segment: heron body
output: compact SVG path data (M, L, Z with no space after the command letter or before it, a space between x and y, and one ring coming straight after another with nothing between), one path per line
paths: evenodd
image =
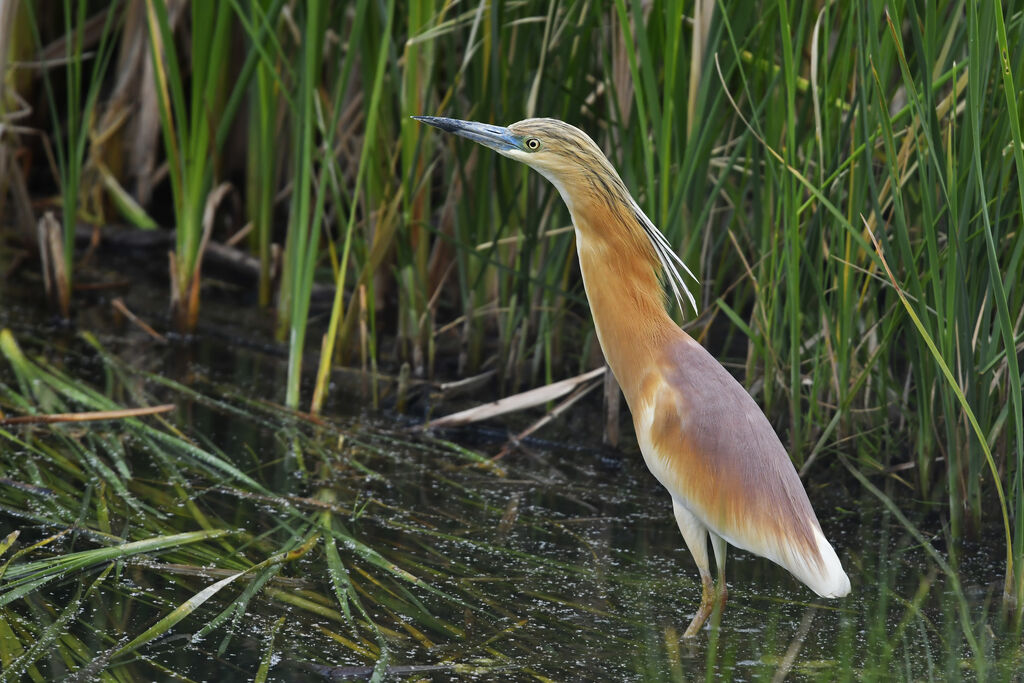
M695 636L712 611L716 600L724 602L726 591L724 568L727 543L770 559L782 566L822 597L835 598L849 594L850 583L834 550L824 536L800 480L783 445L755 401L715 359L672 320L665 307L663 276L681 307L683 294L694 304L679 268L689 271L634 200L604 154L584 132L555 119L529 119L504 127L437 117L413 117L428 124L475 141L534 168L555 185L568 208L574 223L580 268L600 345L630 408L639 445L648 468L670 494L677 524L702 575L702 603L684 635ZM718 587L712 582L707 545L709 536L716 560Z

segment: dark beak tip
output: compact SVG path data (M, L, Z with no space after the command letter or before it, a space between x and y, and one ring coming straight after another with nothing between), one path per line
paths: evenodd
M461 121L444 117L428 116L416 115L411 118L446 132L456 132L462 127L458 124L466 123Z
M514 146L507 138L511 135L507 128L500 127L482 123L444 117L413 115L411 118L446 132L461 136L500 152L510 149Z

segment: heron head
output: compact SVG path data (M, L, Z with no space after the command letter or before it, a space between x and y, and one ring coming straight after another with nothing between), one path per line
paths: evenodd
M555 119L545 118L526 119L505 127L482 123L441 117L416 116L412 118L445 131L470 139L503 155L521 162L540 172L559 189L564 197L572 179L581 176L607 176L618 181L618 176L600 149L588 135L574 126Z
M505 127L441 117L412 116L417 120L451 133L473 140L503 155L526 164L540 173L556 187L570 212L578 233L604 230L605 234L617 233L663 272L681 309L684 294L696 312L696 302L681 274L680 269L696 279L662 234L633 199L616 171L599 147L586 133L571 125L556 119L544 118L526 119Z

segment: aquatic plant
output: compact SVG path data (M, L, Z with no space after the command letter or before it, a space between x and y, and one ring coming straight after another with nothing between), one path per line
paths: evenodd
M735 561L729 618L694 650L680 645L681 615L701 588L679 565L689 560L634 447L617 467L603 468L574 442L526 441L543 459L507 458L499 462L438 436L417 435L359 415L355 398L329 406L343 417L316 420L267 399L285 362L236 348L227 367L156 375L138 367L139 338L102 343L92 335L41 339L1 330L0 349L0 681L243 677L264 680L306 677L390 679L398 675L485 678L689 680L695 677L781 678L791 673L826 680L1004 678L1021 669L1020 631L1006 630L998 612L997 554L987 544L963 548L964 569L953 570L914 510L906 514L892 501L900 484L890 477L876 485L853 470L862 483L848 490L812 491L825 525L840 536L856 592L842 603L805 603L811 594L771 563ZM276 365L276 371L242 388L219 380L242 369Z
M683 323L736 371L772 420L808 482L848 478L840 454L873 483L893 482L905 497L940 504L954 540L1000 524L1006 605L1024 606L1024 438L1020 358L1024 319L1024 231L1024 168L1018 95L1024 64L1024 21L1015 6L963 2L758 3L755 11L714 1L594 4L523 2L464 5L411 0L300 5L284 1L172 4L148 0L143 23L127 21L134 3L120 4L91 27L113 15L110 39L125 47L142 34L151 42L156 102L139 101L139 111L157 104L176 224L173 299L187 326L197 321L202 244L234 240L201 216L233 161L260 171L232 223L257 225L264 295L276 271L278 319L293 347L287 405L322 407L336 362L407 370L412 379L492 376L502 395L578 375L600 364L572 256L574 232L548 185L500 159L432 138L406 123L408 114L438 114L505 124L528 116L553 115L588 131L609 155L638 201L700 278L700 317ZM39 46L68 38L67 78L80 80L75 106L54 95L54 121L71 173L87 138L89 94L122 74L96 69L74 76L96 45L75 38L84 2L39 20ZM225 152L236 108L254 100L254 150ZM305 361L319 348L319 374L308 390L300 383ZM326 290L330 315L310 307L316 289ZM31 190L44 193L52 182L35 173ZM160 216L162 207L139 195L143 210ZM2 144L33 145L23 134Z

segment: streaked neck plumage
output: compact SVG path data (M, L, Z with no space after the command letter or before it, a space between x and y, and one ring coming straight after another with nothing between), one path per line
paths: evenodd
M659 275L660 265L651 243L633 213L635 207L628 195L618 197L612 202L607 201L607 194L598 198L582 191L568 197L562 196L570 210L576 230L577 250L585 287L601 348L632 409L636 406L645 376L660 364L660 354L670 339L684 334L666 311L664 290Z

